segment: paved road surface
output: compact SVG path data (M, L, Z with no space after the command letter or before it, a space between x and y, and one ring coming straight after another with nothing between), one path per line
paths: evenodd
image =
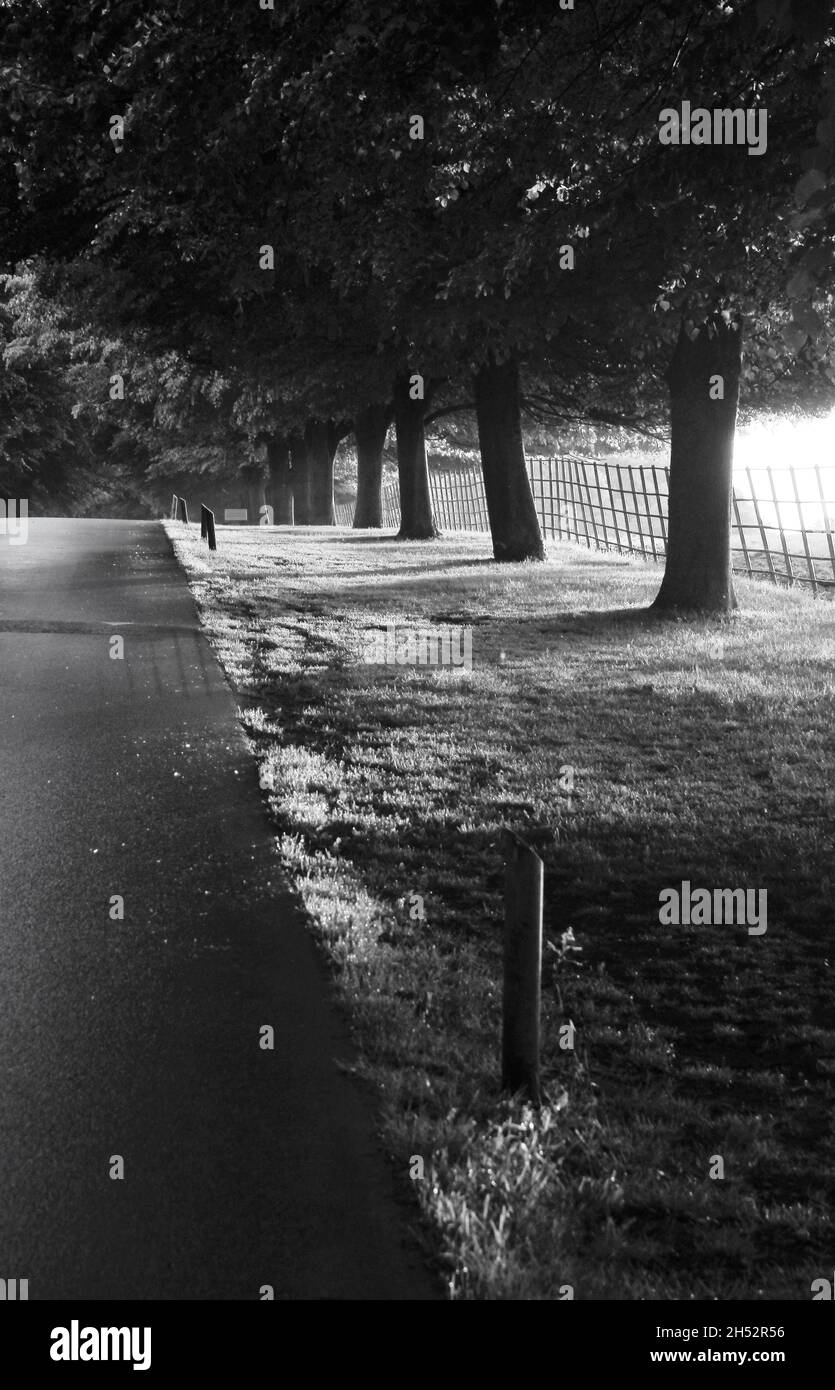
M272 1285L277 1299L429 1299L439 1293L405 1236L415 1214L403 1204L373 1139L368 1101L333 1060L348 1054L313 947L281 882L254 769L236 724L234 700L197 624L193 602L161 526L132 522L35 520L25 546L0 541L0 1278L29 1278L30 1299L258 1299L262 1285ZM263 1024L275 1027L275 1051L258 1047ZM109 658L112 635L125 638L125 660ZM124 921L109 917L114 894L124 898ZM110 1178L112 1155L124 1158L124 1180Z

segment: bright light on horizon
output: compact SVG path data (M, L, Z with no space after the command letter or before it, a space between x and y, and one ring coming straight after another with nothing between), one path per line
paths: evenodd
M830 468L835 467L835 409L826 417L784 417L758 422L738 428L734 451L734 471L738 472L749 468L787 468L796 469L813 467Z

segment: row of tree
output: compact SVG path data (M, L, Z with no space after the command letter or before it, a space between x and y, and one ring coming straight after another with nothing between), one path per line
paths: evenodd
M677 0L561 0L286 0L204 4L199 0L5 0L0 60L0 216L7 271L5 310L13 357L74 374L80 409L117 454L130 449L151 469L192 450L195 466L243 469L256 515L268 484L278 520L325 524L333 520L333 460L339 440L354 432L358 463L356 526L379 526L383 441L394 422L404 538L434 536L424 437L429 418L466 407L476 416L495 559L542 559L543 546L525 469L522 417L615 422L656 430L669 412L671 438L670 536L660 607L721 611L734 605L730 558L731 459L739 393L772 409L830 400L835 373L831 351L835 160L834 22L826 0L723 0L683 9ZM661 144L658 114L687 100L699 108L767 111L767 150L753 158L745 144Z

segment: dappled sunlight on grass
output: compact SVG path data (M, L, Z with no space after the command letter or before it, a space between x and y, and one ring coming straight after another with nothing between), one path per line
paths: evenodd
M415 1185L457 1298L558 1298L569 1283L578 1298L808 1298L810 1280L831 1264L835 1185L831 1165L835 1063L832 896L835 605L765 584L738 581L739 611L723 621L665 622L646 611L661 581L658 567L568 546L550 548L546 565L495 566L486 535L407 545L369 533L220 527L216 556L171 526L207 627L238 694L283 858L333 963L354 1017L365 1073L380 1087L387 1139L400 1164L424 1154L428 1177ZM543 1064L548 1103L539 1116L498 1095L503 826L521 832L544 856L546 876ZM742 926L660 926L658 891L685 881L768 890L768 932L752 938ZM472 628L472 668L367 664L363 657L391 624L435 632L448 625ZM577 1028L574 1052L559 1048L559 1026L569 1019ZM713 1154L724 1156L726 1181L707 1178Z

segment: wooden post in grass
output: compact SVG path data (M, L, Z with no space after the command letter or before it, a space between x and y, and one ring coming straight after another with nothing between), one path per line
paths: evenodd
M182 497L178 497L179 519L188 525L188 512L186 500Z
M176 494L172 494L172 501L170 517L171 520L177 520L178 502L178 498Z
M201 503L200 516L200 530L201 540L206 538L207 531L206 522L206 516L207 508Z
M541 1102L539 1070L543 894L543 863L539 856L514 832L505 829L502 842L506 857L502 1061L502 1088L512 1092L523 1091L536 1106Z
M207 541L209 550L216 551L215 519L213 511L206 507L202 507L201 516L205 516L205 534Z

